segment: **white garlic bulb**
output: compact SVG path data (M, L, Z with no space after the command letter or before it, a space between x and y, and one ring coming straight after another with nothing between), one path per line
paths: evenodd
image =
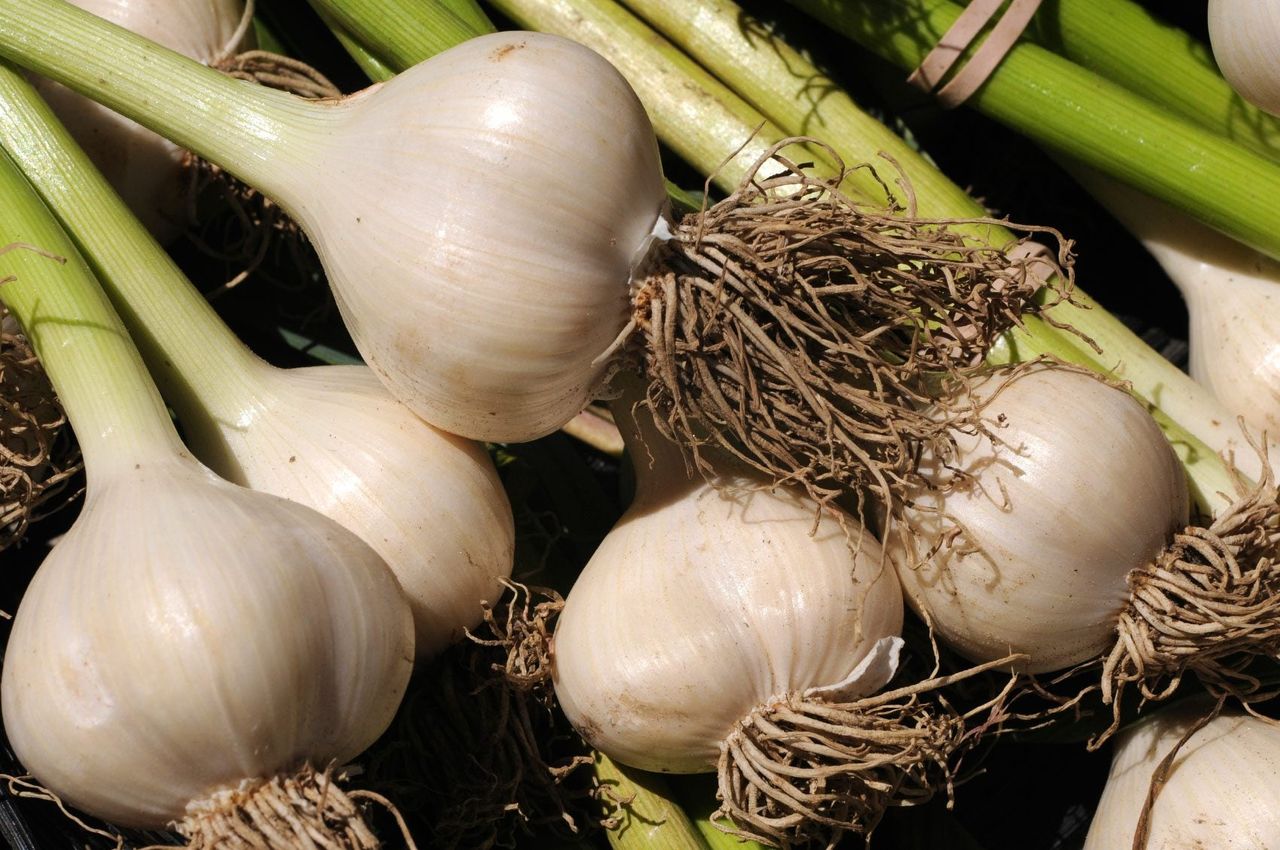
M185 150L129 119L57 83L37 77L32 80L65 125L147 228L162 242L170 241L182 231L186 217L187 178L183 169ZM244 0L71 0L75 5L207 65L226 53L233 54L247 48L247 32L238 31L244 12Z
M972 660L991 661L1015 652L1030 656L1020 669L1035 672L1063 669L1099 654L1113 640L1117 618L1129 599L1128 572L1153 558L1187 522L1190 501L1184 473L1158 426L1142 406L1129 395L1079 371L1043 366L1021 371L1012 379L996 371L974 387L979 398L988 400L982 417L1000 444L977 434L956 433L959 452L952 465L971 476L963 482L934 456L926 456L919 470L934 486L954 482L957 488L944 496L923 486L910 492L903 511L887 528L884 543L911 603L950 645Z
M1081 172L1077 177L1143 244L1180 291L1189 309L1189 370L1193 378L1208 389L1235 416L1242 416L1255 435L1265 432L1273 438L1280 437L1280 263L1193 220L1169 206L1092 172ZM1245 446L1238 454L1246 462L1249 452Z
M1154 802L1145 850L1179 850L1199 848L1218 850L1271 850L1280 846L1280 726L1233 709L1226 709L1187 741L1175 758L1166 782ZM1142 720L1119 735L1107 783L1090 827L1083 850L1114 850L1132 847L1154 771L1183 736L1214 706L1199 698L1179 704Z
M434 425L477 440L524 441L549 433L577 414L592 396L608 364L604 356L629 317L628 282L666 203L654 132L635 94L617 71L597 54L568 40L534 33L497 33L470 40L330 109L333 118L311 144L309 167L261 175L261 188L284 205L315 241L349 330L363 357L401 400ZM430 241L413 234L426 228Z
M614 404L615 413L635 461L638 487L634 502L603 541L570 591L554 635L554 678L557 699L575 728L595 747L619 762L652 771L692 773L714 770L722 744L740 721L759 706L801 692L822 693L836 703L879 691L893 675L903 615L899 583L881 557L878 543L851 519L824 512L815 532L816 504L791 491L759 489L755 480L725 478L713 487L699 477L688 478L679 452L648 426L642 443L623 404Z
M225 483L186 457L157 453L94 482L80 517L45 560L20 603L5 656L2 689L4 727L20 760L39 780L70 804L120 825L158 828L183 816L219 789L235 789L309 762L321 767L355 757L388 727L413 667L412 617L392 574L367 544L307 507Z
M1280 116L1280 3L1275 0L1208 0L1208 26L1214 57L1225 78L1243 98L1266 112Z
M362 537L387 561L401 584L413 610L418 658L433 657L481 620L481 601L496 602L513 567L514 527L510 505L489 455L481 445L432 428L392 398L370 370L362 366L328 366L282 370L260 364L243 372L227 416L218 406L220 384L196 375L192 382L208 401L206 406L190 400L181 406L188 443L199 458L231 481L308 505Z

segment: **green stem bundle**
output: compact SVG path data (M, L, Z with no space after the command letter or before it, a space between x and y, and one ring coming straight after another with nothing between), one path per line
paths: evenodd
M968 104L1057 152L1066 154L1167 202L1206 223L1270 255L1280 255L1280 167L1198 125L1187 122L1150 101L1039 46L1025 42L1015 46ZM791 0L800 9L907 71L916 68L958 17L963 8L947 0Z

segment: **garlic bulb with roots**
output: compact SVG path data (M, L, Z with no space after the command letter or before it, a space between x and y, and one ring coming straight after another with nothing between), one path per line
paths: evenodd
M1280 725L1235 709L1225 709L1202 726L1177 750L1150 810L1144 838L1137 835L1156 771L1184 737L1213 713L1213 702L1192 698L1141 720L1119 734L1108 779L1088 832L1083 850L1180 850L1184 848L1213 848L1217 850L1257 850L1280 847Z
M1220 511L1209 527L1186 526L1189 500L1185 475L1160 429L1138 401L1079 369L1036 363L992 373L972 386L985 424L979 431L955 434L956 455L943 460L927 454L919 466L923 484L891 518L884 541L912 604L949 644L974 661L1014 652L1027 656L1020 669L1037 673L1100 661L1102 696L1119 722L1122 693L1134 685L1146 700L1166 698L1189 671L1215 691L1246 695L1257 686L1238 666L1251 654L1271 655L1280 650L1280 506L1270 474Z
M996 371L974 385L973 394L983 405L984 432L957 433L955 458L924 457L918 470L925 482L888 526L884 542L910 600L944 640L970 659L986 661L1015 652L1029 656L1021 669L1040 672L1066 668L1097 656L1114 638L1116 619L1129 596L1127 581L1130 571L1154 558L1187 521L1190 503L1184 473L1158 426L1135 399L1080 371L1041 366L1012 373Z
M914 446L946 430L917 411L926 373L949 373L980 361L996 336L1028 309L1043 277L1028 272L1034 261L973 244L943 222L919 220L847 197L839 188L842 172L820 179L796 165L812 158L804 147L788 162L786 142L766 154L736 193L698 216L671 224L653 131L637 97L614 67L588 49L552 35L505 32L472 39L365 91L335 102L309 103L276 92L248 89L50 0L0 0L0 53L106 102L223 166L279 203L312 237L349 329L364 358L402 402L441 429L480 440L522 441L548 433L572 418L597 391L624 348L645 361L652 399L667 433L684 442L707 440L729 446L772 480L798 480L816 495L833 495L839 481L885 491L914 455ZM91 54L77 45L90 37L99 48Z
M183 148L102 105L51 80L37 77L32 81L87 153L149 230L163 243L176 238L187 225L189 178L183 165L188 154ZM244 0L71 0L75 5L204 64L212 64L248 47L253 32L246 25Z
M352 799L332 782L327 768L354 758L388 727L407 684L413 660L413 618L394 575L368 544L309 507L227 483L189 457L125 329L74 247L7 156L0 158L0 278L6 278L5 297L39 354L83 449L88 484L82 513L41 565L18 607L6 647L0 691L5 733L21 762L52 794L72 805L122 825L159 828L173 822L195 847L297 848L312 840L339 849L377 846Z
M415 615L417 656L430 658L482 620L482 601L496 602L514 559L514 531L510 505L487 452L479 445L435 429L396 401L365 366L328 366L283 370L269 366L245 347L159 246L145 233L48 110L14 72L0 67L0 143L25 171L51 208L77 236L109 295L121 310L197 456L228 480L309 505L354 532L386 559L406 592Z
M413 619L394 576L371 548L332 521L299 504L225 483L169 445L105 476L98 458L90 460L90 491L80 517L45 560L18 607L5 655L2 687L4 727L22 764L66 802L121 826L160 828L173 821L189 839L242 819L236 805L260 790L273 799L273 779L308 765L344 764L367 748L389 726L408 681L413 655Z
M1208 27L1214 57L1225 78L1244 99L1270 114L1280 116L1280 5L1273 0L1208 0Z
M903 616L900 588L875 539L850 517L787 489L766 489L759 477L727 471L712 484L688 472L679 450L659 436L647 411L631 407L641 395L633 386L613 407L638 477L635 500L595 552L568 595L553 636L554 692L568 719L590 744L616 761L651 771L684 773L719 772L721 810L739 829L770 842L796 842L871 828L891 800L927 796L964 723L952 716L932 716L924 704L899 692L872 697L895 675Z

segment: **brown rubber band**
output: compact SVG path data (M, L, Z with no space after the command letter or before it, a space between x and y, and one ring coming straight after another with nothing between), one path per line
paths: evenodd
M949 109L961 105L984 83L1018 40L1040 5L1040 0L1012 0L1006 12L997 22L989 35L966 64L940 89L934 91L943 78L1003 4L1003 0L973 0L908 79L909 83L928 93L934 92L941 106Z

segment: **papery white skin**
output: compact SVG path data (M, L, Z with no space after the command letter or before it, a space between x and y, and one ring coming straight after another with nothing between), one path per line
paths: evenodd
M1150 833L1144 850L1190 850L1195 847L1216 850L1269 850L1280 846L1280 726L1228 708L1191 737L1178 754L1152 809ZM1213 707L1205 700L1194 700L1146 718L1117 736L1116 749L1107 782L1088 833L1083 850L1114 850L1131 848L1154 770L1195 722Z
M1273 0L1208 0L1208 21L1210 40L1215 59L1224 77L1244 99L1270 114L1280 116L1280 4Z
M181 233L186 216L186 186L183 163L187 151L131 120L59 84L34 75L31 80L68 129L146 227L161 242L171 241ZM249 48L250 37L235 38L244 12L244 0L68 0L75 5L205 64Z
M231 481L308 505L357 534L384 558L398 578L413 609L418 658L432 657L481 620L481 601L495 602L502 592L501 580L511 575L514 553L514 526L510 505L492 462L482 446L431 427L394 399L368 368L361 366L328 366L282 370L260 364L241 384L249 388L235 419L212 418L196 404L183 406L188 445L206 464Z
M275 196L312 236L350 331L363 357L400 400L437 427L477 440L526 441L549 433L575 416L592 396L609 363L603 356L628 321L628 280L666 201L654 132L636 96L618 72L597 54L566 39L534 33L497 33L470 40L334 107L309 151L309 166L262 177L277 184Z
M304 759L319 767L353 758L379 737L394 715L412 669L413 631L411 616L393 575L368 545L307 507L225 483L186 457L176 455L138 464L92 485L81 515L41 566L19 606L7 646L1 691L5 731L24 766L67 803L122 826L161 827L213 792L297 768Z
M845 516L847 528L825 513L813 536L816 505L790 490L765 491L755 479L725 479L719 489L687 476L679 453L650 431L645 449L630 439L637 476L637 498L600 545L569 593L554 636L554 676L557 699L569 720L590 744L621 763L652 771L692 773L714 770L721 741L755 708L784 695L837 685L830 699L851 699L880 690L893 675L903 615L901 592L891 569L881 560L878 542ZM624 437L634 427L615 404Z
M982 662L1021 652L1030 658L1018 668L1032 673L1060 669L1094 658L1114 639L1116 620L1129 597L1127 577L1131 570L1151 560L1188 521L1189 499L1184 472L1154 420L1134 398L1078 371L1040 366L1013 380L986 379L974 387L979 398L988 400L983 416L1004 446L995 452L989 439L958 433L959 455L954 465L975 477L941 502L937 493L919 488L905 494L903 514L910 533L896 520L885 533L885 546L914 608L932 624L941 638L971 660ZM919 470L935 483L952 479L931 455L926 455ZM959 527L965 532L930 558L928 552L946 530ZM949 519L943 523L938 512L941 503Z

